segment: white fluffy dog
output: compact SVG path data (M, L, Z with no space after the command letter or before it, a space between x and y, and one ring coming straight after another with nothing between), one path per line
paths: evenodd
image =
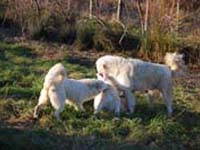
M108 86L108 88L103 91L95 97L94 102L94 114L96 114L100 112L101 110L105 110L110 112L114 112L117 116L119 115L121 110L123 110L123 106L121 104L121 100L118 94L118 90L117 87L111 77L107 76L107 74L105 74L97 73L97 78L100 80L104 81Z
M66 70L63 65L60 63L53 66L46 75L44 83L43 88L41 91L38 103L34 110L34 118L38 118L38 111L40 106L47 103L47 102L49 98L52 105L55 109L55 116L58 120L59 118L59 114L63 111L65 103L70 104L75 104L80 110L84 110L83 105L84 102L90 100L96 96L98 94L104 90L108 88L108 86L102 81L95 79L83 79L81 80L67 79L66 74Z
M127 101L127 106L130 112L134 111L135 102L135 98L133 94L132 96L132 91L145 91L158 90L161 92L167 108L168 114L168 116L172 116L172 72L174 72L181 68L180 67L175 60L173 63L165 65L147 62L137 59L126 59L122 57L118 56L115 56L107 55L100 57L96 62L96 66L98 74L99 73L107 74L115 79L116 82L118 87L125 92L125 96ZM178 63L183 56L175 53L168 53L165 58L166 62L173 57L173 60L179 59ZM171 67L174 66L177 65L177 67ZM170 67L167 66L169 65Z

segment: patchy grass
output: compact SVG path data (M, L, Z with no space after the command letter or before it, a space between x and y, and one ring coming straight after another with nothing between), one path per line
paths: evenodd
M57 50L48 50L43 46L39 46L24 44L9 44L0 42L0 131L0 149L65 149L136 149L140 150L145 149L150 149L154 150L159 149L166 150L170 149L175 150L200 149L200 90L199 86L192 87L182 84L175 84L174 91L174 116L170 119L166 117L166 112L164 104L162 100L155 100L154 110L149 110L145 98L142 94L137 93L137 99L136 112L133 114L122 114L120 118L116 118L108 114L104 113L99 116L93 116L92 101L85 104L87 112L78 112L67 105L61 115L63 122L57 122L53 116L53 108L49 105L43 107L39 119L35 121L32 117L33 109L36 104L41 89L45 74L52 65L58 62L62 62L68 70L69 77L78 78L90 78L95 77L95 71L94 66L86 64L87 60L83 62L79 62L81 59L72 60L70 52L67 48L61 49L55 46ZM55 57L52 53L56 53Z

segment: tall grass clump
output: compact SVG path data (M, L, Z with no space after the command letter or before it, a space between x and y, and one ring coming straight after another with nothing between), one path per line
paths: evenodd
M155 31L149 32L148 32L143 35L139 36L141 37L141 41L140 54L141 55L146 58L150 58L152 60L157 60L161 61L163 60L162 57L166 52L173 52L178 50L178 38L172 33L164 33L160 30Z
M85 49L92 48L94 44L93 38L96 33L95 34L96 30L98 24L93 20L89 19L83 19L78 22L76 27L77 31L77 45L79 49Z
M153 59L159 60L166 52L173 51L177 51L178 47L179 37L178 30L181 24L181 18L183 14L179 11L178 4L174 3L174 1L170 1L163 0L159 1L154 1L151 3L149 3L149 9L148 13L148 17L146 21L147 25L146 29L143 29L143 33L141 33L141 43L140 54L146 57Z

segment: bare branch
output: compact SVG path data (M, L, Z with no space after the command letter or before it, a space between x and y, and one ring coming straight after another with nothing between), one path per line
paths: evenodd
M38 0L34 0L36 4L39 16L41 15L41 11L40 6Z

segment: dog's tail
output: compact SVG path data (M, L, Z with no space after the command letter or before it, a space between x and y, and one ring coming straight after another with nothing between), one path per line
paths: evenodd
M52 67L50 69L45 77L44 86L44 87L48 88L52 85L54 84L58 84L62 82L63 82L64 78L67 76L67 72L65 68L61 63L58 63L56 64Z
M176 53L166 53L165 57L164 58L165 64L169 67L172 72L172 77L176 77L183 76L186 68L183 58L184 57L183 54L179 54L175 52Z
M45 97L45 99L48 99L48 94L49 88L53 85L59 84L62 83L67 75L67 72L65 68L61 63L59 63L55 64L53 67L52 66L49 70L46 76L45 75L45 80L43 86L43 88L40 94L40 97Z

